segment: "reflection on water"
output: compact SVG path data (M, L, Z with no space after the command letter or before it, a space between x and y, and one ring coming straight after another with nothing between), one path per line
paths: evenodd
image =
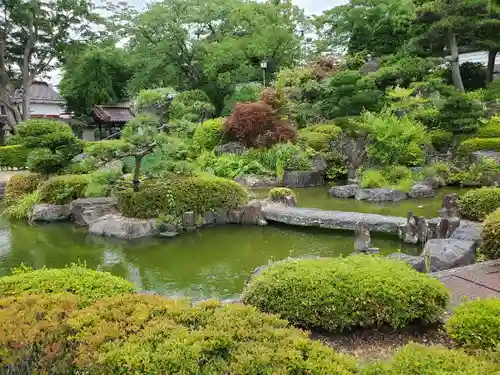
M0 219L0 275L9 274L11 269L22 263L33 268L50 267L62 267L73 262L85 262L89 268L106 270L124 277L133 282L141 289L152 290L164 295L187 296L195 298L233 298L240 293L246 280L254 268L263 264L288 257L309 255L328 256L348 255L353 252L353 234L333 231L307 230L285 227L228 226L204 229L198 232L186 233L171 239L155 239L126 241L86 235L86 229L74 228L70 223L30 226L24 222L12 223ZM402 246L395 237L375 237L372 242L386 254L396 251ZM417 248L407 248L404 252L418 252Z

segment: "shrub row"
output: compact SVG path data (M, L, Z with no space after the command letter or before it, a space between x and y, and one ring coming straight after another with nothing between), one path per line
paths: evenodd
M7 205L11 205L26 195L34 192L42 182L42 178L40 175L31 173L21 173L12 176L9 180L6 186L4 199Z
M492 260L500 258L500 209L497 210L488 215L484 221L483 226L483 231L482 236L483 242L480 249L481 254L487 258Z
M500 207L500 188L492 187L484 187L479 189L468 191L467 193L460 197L459 204L459 209L462 216L471 220L477 220L475 221L483 220L488 215Z
M496 151L500 151L500 138L474 138L463 141L459 146L458 152L463 155L469 154L476 151L483 150Z
M207 176L208 177L191 177L174 179L168 182L152 181L142 183L139 190L135 192L130 189L123 190L118 192L118 202L120 210L124 216L142 218L153 218L168 214L179 215L187 211L193 211L199 213L219 208L231 208L248 202L248 193L246 189L234 181L223 178Z
M386 325L398 328L417 321L427 323L436 322L444 311L449 299L448 291L440 282L424 274L417 273L406 264L397 261L366 256L356 256L347 258L320 259L312 260L291 260L277 263L251 279L244 291L242 297L244 302L255 306L262 311L279 314L283 318L303 327L312 328L320 328L330 331L339 331L353 327L372 327Z
M43 183L40 189L41 195L41 202L53 204L67 204L76 199L84 196L89 180L89 175L62 175L52 177Z
M6 146L0 147L0 166L4 167L15 168L26 168L26 163L30 150L21 145L12 145L10 146Z

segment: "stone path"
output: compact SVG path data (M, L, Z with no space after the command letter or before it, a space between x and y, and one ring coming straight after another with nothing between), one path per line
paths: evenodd
M500 259L491 261L434 273L430 274L437 278L447 286L452 292L452 297L451 301L452 305L456 305L462 302L464 298L473 299L491 297L496 297L500 298Z

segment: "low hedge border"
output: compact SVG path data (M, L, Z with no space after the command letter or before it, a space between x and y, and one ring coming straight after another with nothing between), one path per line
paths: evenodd
M55 176L50 178L42 184L40 189L41 195L41 202L46 203L63 205L61 204L67 204L74 200L84 196L89 180L89 175L62 175L60 176Z
M30 150L21 145L13 145L7 146L0 147L0 167L14 168L23 169L26 167L26 163Z
M482 150L493 151L500 151L500 138L474 138L463 141L459 146L458 149L459 154L466 155L476 151Z

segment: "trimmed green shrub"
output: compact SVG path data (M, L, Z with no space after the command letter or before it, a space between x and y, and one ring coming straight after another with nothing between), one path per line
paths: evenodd
M307 333L290 327L287 322L274 316L260 313L253 308L238 304L223 305L216 301L205 301L193 306L188 300L171 300L158 296L130 294L99 301L79 311L72 296L29 297L23 300L0 300L0 318L4 318L8 323L0 328L4 333L0 337L0 360L6 373L111 375L120 374L150 375L155 374L191 374L204 375L227 374L268 374L353 375L358 373L354 360L336 353L331 349L307 337Z
M88 175L64 175L60 176L55 176L50 178L43 183L41 187L41 201L45 203L58 204L67 204L76 199L85 196L85 192L89 181Z
M381 169L366 169L361 175L361 179L360 184L361 188L391 188L407 192L409 192L415 178L414 173L407 167L399 165L395 165Z
M385 363L372 365L362 370L362 375L490 375L497 374L500 369L497 365L486 361L477 357L470 356L459 350L452 350L437 346L427 346L411 343L402 348L395 357Z
M500 116L492 116L484 126L479 129L477 133L478 137L483 138L500 138Z
M32 193L36 190L42 181L42 177L40 175L31 173L20 173L12 176L7 183L5 191L4 200L7 205L11 205L20 199L25 195Z
M130 189L122 190L117 193L120 212L126 216L140 218L155 218L164 215L180 215L185 212L192 211L199 213L220 208L232 208L248 202L248 191L236 182L226 178L211 177L193 177L173 179L167 182L153 181L142 183L138 192L134 192Z
M318 133L327 134L331 136L334 141L342 131L343 130L339 127L333 124L315 124L317 125L312 125L307 127L308 130L314 132Z
M367 188L380 188L388 186L388 182L386 178L383 174L381 170L373 169L368 169L362 172L360 183L360 187L364 189Z
M299 131L299 138L308 146L317 151L328 151L330 147L331 137L330 135L323 133L315 132L311 131L310 132L308 128L304 128Z
M276 187L278 188L272 188L269 192L269 197L273 200L278 201L286 197L295 197L295 194L292 189L280 187Z
M447 131L443 130L434 130L430 132L429 131L432 146L438 151L445 152L451 148L453 144L454 137L452 132Z
M27 159L30 152L29 149L21 145L12 145L0 147L0 166L4 167L15 168L25 168Z
M484 187L479 189L468 191L467 193L460 197L459 204L459 209L462 216L471 220L479 221L484 219L488 215L500 207L500 188L492 187Z
M491 259L492 260L500 258L500 209L497 210L489 214L484 221L483 226L483 231L482 235L483 243L480 249L480 253L487 259Z
M272 172L263 167L258 161L251 158L246 154L241 155L235 154L223 154L216 156L214 152L205 151L197 158L197 163L201 169L210 173L216 176L231 179L247 174L264 175L268 175Z
M196 127L193 137L193 145L196 149L201 150L211 150L215 148L220 142L223 136L224 130L223 125L224 119L220 118L207 120Z
M474 138L463 141L459 146L458 151L461 155L466 155L476 151L483 150L496 151L500 151L500 138Z
M450 318L445 324L445 328L448 334L457 344L472 349L492 349L500 345L500 298L492 298L490 299L476 300L462 304L455 308Z
M81 304L89 303L107 297L111 297L133 292L135 288L133 284L119 277L114 276L107 272L102 272L91 270L79 265L72 265L62 269L48 269L44 268L37 270L23 268L14 270L14 275L8 276L0 277L0 297L5 297L18 296L26 294L49 294L70 293L79 297Z
M438 281L425 274L418 273L402 262L368 256L355 256L347 258L290 260L277 263L252 278L246 286L242 296L243 301L256 307L265 312L275 313L297 325L309 328L320 328L330 331L339 331L355 327L373 327L388 325L394 328L403 327L413 322L434 323L439 320L447 305L449 298L448 290Z

